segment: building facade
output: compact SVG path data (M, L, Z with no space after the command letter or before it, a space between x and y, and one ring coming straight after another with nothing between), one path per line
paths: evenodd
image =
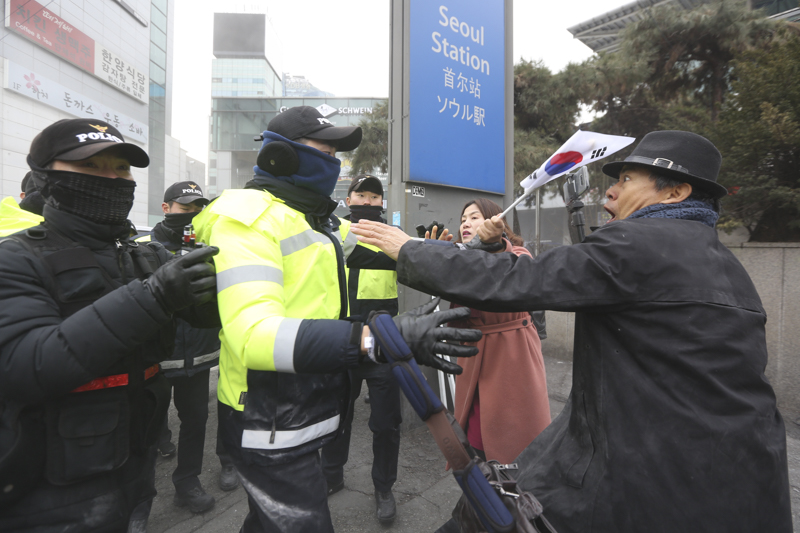
M686 10L690 10L709 2L709 0L636 0L569 28L570 33L595 52L613 52L617 50L621 43L620 33L627 25L641 20L644 16L645 10L664 5L674 5ZM800 20L800 10L797 0L749 0L749 7L754 10L761 10L766 17L794 21Z
M383 99L367 97L336 97L315 87L302 76L279 76L266 54L265 36L267 21L264 14L216 13L214 17L214 57L212 65L212 108L209 126L208 196L212 197L229 188L242 188L252 177L261 143L255 140L267 127L269 121L280 113L292 107L305 105L315 107L336 126L356 125ZM336 213L342 215L348 213L344 200L350 179L348 154L336 154L342 161L342 174L333 198L341 203ZM387 176L380 176L385 185Z
M139 145L149 153L152 162L148 169L132 169L137 188L131 218L136 225L149 226L158 218L164 189L166 137L170 129L173 0L51 0L6 0L3 6L5 23L1 31L0 46L4 83L0 92L2 149L0 153L0 196L18 196L21 181L28 169L26 158L33 137L47 125L64 118L96 118L110 123L119 129L128 141Z

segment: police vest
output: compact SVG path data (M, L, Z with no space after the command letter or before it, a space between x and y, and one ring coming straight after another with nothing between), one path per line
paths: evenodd
M18 442L31 442L30 448L13 450L18 469L25 472L24 479L29 483L36 483L42 474L54 485L65 485L82 481L90 477L115 471L124 465L132 450L140 454L156 443L169 403L169 385L160 372L157 362L166 357L171 349L172 328L159 330L157 338L109 367L106 374L78 387L65 396L17 411L24 434ZM67 318L122 285L110 278L97 261L93 251L72 241L45 224L1 240L0 245L8 240L20 244L40 262L46 275L43 280L44 287L58 305L62 317ZM143 279L160 266L160 259L151 247L117 242L119 253L131 255L136 279ZM23 491L33 487L21 483Z
M397 276L396 271L383 270L353 269L347 268L347 275L349 315L365 319L371 311L387 311L394 316L398 311L398 305ZM338 231L346 257L351 253L355 246L362 246L377 253L382 251L375 246L359 242L354 234L350 232L351 222L345 219L341 219L341 223Z

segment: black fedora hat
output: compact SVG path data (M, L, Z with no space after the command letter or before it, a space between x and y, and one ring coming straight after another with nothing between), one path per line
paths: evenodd
M656 131L647 134L625 160L605 164L602 169L604 173L617 179L622 168L627 164L649 167L659 175L692 185L695 189L706 193L715 198L721 198L727 194L727 189L716 182L721 164L721 154L709 140L694 133L682 131Z

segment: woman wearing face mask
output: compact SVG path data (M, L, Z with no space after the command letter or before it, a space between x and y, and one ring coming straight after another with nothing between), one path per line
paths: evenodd
M480 351L476 357L457 361L463 368L463 374L456 376L455 417L466 432L471 446L486 459L510 464L518 455L551 421L544 366L539 338L528 312L491 313L472 309L469 318L452 325L482 330L483 336L477 344ZM477 229L484 220L501 213L502 209L492 201L484 198L478 198L464 205L461 216L461 224L455 242L467 243L476 237ZM513 253L520 257L532 255L522 246L523 242L506 223L504 240L505 248L496 253Z

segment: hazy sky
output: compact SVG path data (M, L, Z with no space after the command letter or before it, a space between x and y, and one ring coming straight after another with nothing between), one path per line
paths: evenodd
M390 31L389 24L390 0L260 0L238 1L203 0L175 0L174 59L173 82L174 86L172 134L193 157L207 162L213 23L213 12L266 12L275 34L267 37L267 56L277 71L305 76L314 86L339 96L388 96ZM591 56L590 49L572 37L567 28L629 2L624 0L568 0L552 2L517 0L514 4L514 61L542 59L551 70L559 71L569 62L579 62ZM445 6L457 0L441 0Z

